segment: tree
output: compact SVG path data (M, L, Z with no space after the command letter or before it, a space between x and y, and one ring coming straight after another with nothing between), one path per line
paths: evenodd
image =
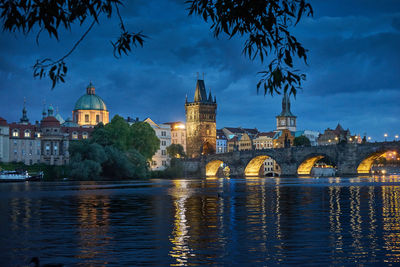
M293 57L297 57L306 63L307 57L306 53L307 51L295 37L290 33L289 28L298 24L303 15L312 16L313 12L311 5L306 0L282 0L246 1L224 0L191 0L186 2L190 5L189 14L199 15L207 23L209 19L212 24L210 28L213 32L216 38L225 33L230 39L238 35L246 39L244 44L243 53L253 60L258 57L262 63L272 55L272 59L265 70L260 72L262 78L257 85L257 90L264 88L264 94L280 93L283 87L284 92L289 91L295 95L297 91L301 86L301 81L305 79L305 74L301 74L294 70Z
M130 126L132 142L132 147L138 151L141 154L148 160L150 160L160 147L160 141L157 136L153 128L146 122L137 122Z
M238 35L246 38L242 52L252 60L259 58L262 63L268 58L272 59L263 71L258 72L263 76L257 85L257 90L264 88L264 94L271 94L289 91L295 95L301 85L301 81L305 79L305 75L295 70L293 62L296 57L307 62L306 50L289 31L291 27L297 25L304 15L311 16L313 12L311 5L305 0L266 0L262 1L208 0L190 0L185 2L188 6L189 13L201 16L205 22L212 21L211 29L216 38L225 33L230 39ZM44 1L22 0L3 0L0 5L0 17L3 22L3 30L11 32L20 31L26 36L35 29L37 44L42 31L47 31L50 36L58 40L60 27L70 31L72 24L77 23L83 25L85 21L92 20L91 24L81 37L65 55L56 60L46 58L38 60L34 66L34 77L42 78L48 76L52 82L52 89L59 82L63 82L67 73L66 58L73 53L77 47L92 29L94 25L99 23L99 17L104 16L110 19L115 12L120 21L120 36L112 44L115 56L119 57L130 52L132 47L143 46L145 36L140 32L127 32L119 10L124 0L50 0Z
M186 157L183 146L179 144L172 144L166 148L168 154L170 158L179 158Z
M305 136L297 136L299 137L295 137L293 143L294 146L304 146L308 147L311 146L311 143L309 139Z

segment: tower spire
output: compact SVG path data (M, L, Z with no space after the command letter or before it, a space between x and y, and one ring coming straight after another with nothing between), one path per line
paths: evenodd
M20 120L20 123L27 124L29 123L29 120L27 116L26 103L26 99L24 96L24 103L22 112L22 116Z

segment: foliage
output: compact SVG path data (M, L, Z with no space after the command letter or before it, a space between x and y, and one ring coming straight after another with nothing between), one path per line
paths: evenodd
M180 144L172 144L166 148L168 154L170 158L179 158L186 157L183 146Z
M309 139L305 136L297 136L299 137L295 137L293 143L294 146L304 146L308 147L311 146L311 143Z
M191 0L186 2L189 4L189 14L195 14L201 16L205 22L211 21L211 29L217 38L223 33L232 38L238 35L246 38L243 49L243 53L253 60L258 57L262 63L268 58L272 58L265 70L260 72L262 78L257 85L257 90L264 88L264 94L280 93L283 87L284 93L288 90L295 95L301 85L301 81L305 79L305 74L301 74L294 70L293 57L297 57L306 63L307 57L306 53L307 51L290 32L289 28L296 25L301 19L303 15L312 16L313 12L311 5L305 0L282 0L246 1L224 0Z
M3 30L10 32L21 31L25 36L37 29L36 38L36 43L39 43L39 38L42 31L46 31L50 36L59 40L59 31L62 27L66 30L71 30L71 25L76 24L83 25L87 20L91 21L90 25L80 38L66 54L57 60L47 58L38 60L34 66L34 77L41 78L47 76L51 79L53 89L58 82L63 82L67 72L67 67L64 60L72 53L91 30L95 24L99 24L99 17L104 16L110 19L115 12L120 20L120 35L117 40L111 43L113 47L115 57L120 57L122 53L126 54L131 51L132 46L143 46L145 36L141 32L137 33L127 31L119 11L119 7L123 5L122 0L90 0L86 1L76 0L50 0L44 1L22 0L3 0L0 4L0 17L3 22Z
M305 0L273 0L251 1L217 0L188 0L187 3L190 15L195 14L201 16L205 22L212 21L211 29L217 38L224 33L230 38L237 36L246 38L242 52L252 60L259 58L262 64L267 58L271 59L265 70L259 72L262 76L257 86L257 90L264 88L264 94L280 93L282 89L295 94L300 87L305 75L296 70L293 63L296 58L307 61L306 50L290 32L290 28L298 24L303 16L313 16L312 6ZM115 13L120 21L120 35L112 44L115 57L119 58L123 54L128 54L133 47L142 46L146 36L139 32L130 32L126 29L122 18L118 9L123 5L124 0L50 0L44 1L22 0L3 0L0 4L0 17L3 22L3 30L10 32L21 31L25 36L37 29L35 42L39 43L40 34L44 31L58 40L60 29L70 30L73 24L84 25L86 21L91 21L88 28L65 55L55 60L49 58L39 59L34 66L34 77L42 78L48 76L52 82L52 89L58 82L64 82L68 69L65 62L66 58L70 56L91 30L95 24L99 24L99 18L104 16L110 19Z
M100 163L93 160L86 160L88 159L81 161L75 161L71 163L71 170L70 174L74 179L81 180L95 180L99 177L102 170L101 164Z
M96 126L92 134L92 138L87 140L76 141L70 144L71 164L72 171L71 175L79 179L94 179L95 175L115 179L140 178L144 178L148 176L148 167L146 157L152 157L159 147L159 141L150 125L146 123L138 123L131 126L121 117L116 114L109 124ZM83 170L86 166L92 173ZM134 148L139 146L141 152ZM92 163L97 162L98 166Z
M176 158L172 158L170 164L165 170L161 171L152 171L150 175L151 175L152 178L180 178L184 176L183 167L181 160Z
M132 143L132 147L134 148L148 160L150 160L155 153L156 153L160 146L160 140L158 139L154 130L148 123L144 122L137 122L130 126L131 131Z

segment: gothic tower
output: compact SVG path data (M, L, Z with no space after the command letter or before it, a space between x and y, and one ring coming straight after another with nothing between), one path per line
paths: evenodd
M290 131L296 131L296 119L297 117L292 114L290 108L290 99L286 92L285 93L282 102L282 111L277 117L276 115L277 123L277 131L286 129Z
M195 93L193 102L188 102L187 97L186 98L185 108L186 114L186 125L187 147L187 155L190 157L197 157L203 154L210 154L215 153L216 147L216 111L217 107L216 98L213 99L210 90L208 98L207 97L204 80L197 80Z

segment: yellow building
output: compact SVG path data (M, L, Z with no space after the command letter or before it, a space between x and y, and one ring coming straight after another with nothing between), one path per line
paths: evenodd
M80 126L92 127L96 125L101 122L105 124L109 123L109 113L105 104L103 100L99 96L95 94L95 87L90 83L86 90L86 94L80 97L76 103L73 112L73 121L77 123Z

